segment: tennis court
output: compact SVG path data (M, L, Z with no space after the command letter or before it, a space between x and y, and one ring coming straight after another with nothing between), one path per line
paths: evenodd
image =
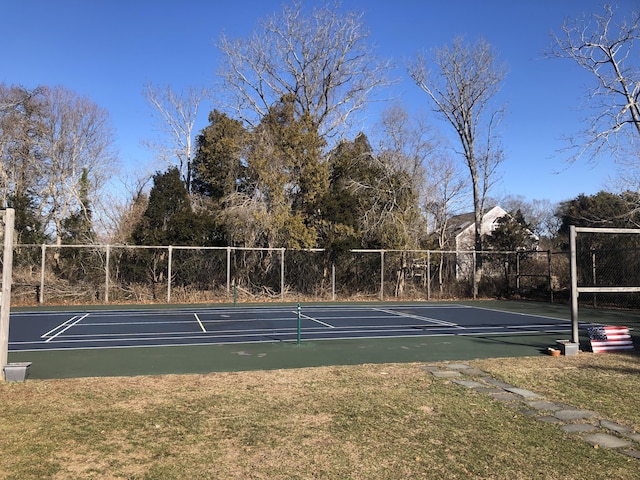
M30 311L12 313L9 346L11 352L29 351L191 345L215 345L248 343L313 341L339 339L362 339L442 336L505 335L555 333L568 335L572 329L569 320L556 317L527 314L459 304L373 304L369 305L312 305L186 308L170 309L75 311Z

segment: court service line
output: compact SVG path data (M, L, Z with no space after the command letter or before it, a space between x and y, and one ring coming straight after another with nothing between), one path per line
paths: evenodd
M330 328L336 328L335 326L317 319L304 314L300 313L300 318L303 318L317 323L327 327ZM293 312L291 313L296 313L297 315L297 312Z
M198 323L199 323L200 327L204 333L207 333L207 331L204 326L198 315L194 312L193 314Z
M54 335L48 338L45 342L46 343L47 343L54 339L65 332L66 331L77 324L89 315L89 313L87 313L81 317L77 318L77 320L72 323L68 325L63 329L59 331Z
M381 312L403 317L416 319L422 321L444 326L457 328L463 329L465 328L458 324L428 317L424 317L412 314L406 314L385 309L375 308L373 309Z

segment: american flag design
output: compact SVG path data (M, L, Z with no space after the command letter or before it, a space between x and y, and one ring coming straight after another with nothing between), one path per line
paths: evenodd
M634 346L630 335L628 327L620 326L599 326L587 328L593 353L613 352L618 351L633 350Z

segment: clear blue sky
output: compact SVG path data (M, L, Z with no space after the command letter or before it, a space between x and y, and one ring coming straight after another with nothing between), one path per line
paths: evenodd
M140 142L153 136L151 111L140 93L147 82L162 85L171 84L174 91L189 86L213 86L220 56L214 44L223 30L229 37L245 37L252 31L258 19L280 10L283 2L263 0L225 1L183 0L0 0L0 82L33 88L38 85L62 85L91 99L109 112L117 135L116 143L125 171L148 170L153 154L140 146ZM603 1L585 0L459 0L452 2L437 0L344 0L343 9L362 11L373 42L381 56L395 59L399 67L396 73L405 78L387 94L411 111L430 112L427 96L409 80L402 65L419 51L449 44L455 36L463 34L472 41L482 36L494 46L501 60L508 64L509 72L501 94L509 103L502 136L506 159L502 169L502 180L493 193L497 196L506 194L523 195L527 200L546 199L555 202L572 198L581 193L592 194L603 188L608 176L613 174L612 163L605 158L595 166L585 163L565 164L557 150L563 145L559 138L579 130L583 116L578 108L586 86L593 79L567 60L544 60L542 53L550 44L550 31L557 31L565 18L602 10ZM617 0L621 12L639 7L636 0ZM205 126L207 113L216 106L206 104L197 131ZM441 131L446 135L452 133L444 125ZM322 3L306 0L304 6Z

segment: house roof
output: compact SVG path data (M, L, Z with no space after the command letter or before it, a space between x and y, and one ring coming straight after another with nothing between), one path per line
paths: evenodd
M475 216L474 212L470 212L450 217L447 223L447 234L449 235L456 236L462 232L470 227L473 227L475 222ZM498 209L503 212L504 212L501 216L508 214L502 208L497 205L485 210L485 216L491 212L495 209Z

